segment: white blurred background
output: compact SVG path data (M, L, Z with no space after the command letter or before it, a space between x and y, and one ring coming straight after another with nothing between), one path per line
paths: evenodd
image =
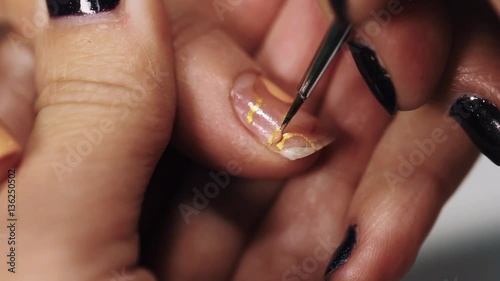
M477 163L458 191L447 204L420 253L416 263L412 270L402 281L500 281L500 168L491 163L487 158L482 157Z

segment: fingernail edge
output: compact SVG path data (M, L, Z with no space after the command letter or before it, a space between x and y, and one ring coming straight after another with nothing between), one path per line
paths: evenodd
M121 0L108 0L104 1L94 0L87 0L86 2L80 1L71 0L65 4L61 4L56 0L48 0L46 1L50 17L53 18L69 16L80 16L91 15L114 10L119 4ZM86 8L81 6L82 4L87 4Z

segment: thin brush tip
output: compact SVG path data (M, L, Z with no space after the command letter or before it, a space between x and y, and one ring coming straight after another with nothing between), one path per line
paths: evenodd
M283 122L279 128L278 130L281 132L283 132L285 130L289 123L287 122Z

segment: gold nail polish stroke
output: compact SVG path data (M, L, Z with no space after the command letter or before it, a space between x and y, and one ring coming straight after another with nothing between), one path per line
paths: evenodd
M247 129L254 134L259 141L274 151L291 160L295 160L306 157L318 151L333 141L333 140L319 124L318 119L304 112L299 112L298 116L285 132L280 131L280 123L292 101L291 97L269 80L253 72L249 72L241 75L236 79L231 94L232 103L235 111L238 117Z
M247 115L247 122L250 124L254 123L253 122L255 113L263 106L263 99L259 97L257 97L257 99L256 103L251 106L250 109L250 110Z

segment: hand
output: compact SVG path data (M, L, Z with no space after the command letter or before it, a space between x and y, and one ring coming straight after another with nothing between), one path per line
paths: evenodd
M211 182L224 186L230 174L261 179L294 177L284 184L230 178L231 185L205 209L194 215L176 209L177 221L167 229L172 235L165 248L156 247L155 253L163 255L155 261L163 271L157 270L160 280L223 279L235 273L235 280L263 278L320 278L328 261L327 254L341 241L347 225L357 223L358 243L349 262L337 274L369 274L373 281L382 276L397 277L407 264L394 251L411 260L441 206L472 162L477 152L449 119L442 121L442 115L450 108L449 100L396 117L385 132L390 120L369 93L349 56L343 56L335 65L333 78L322 86L307 106L321 108L319 118L303 114L296 122L311 123L293 127L297 130L311 128L310 124L330 122L322 131L304 131L317 148L328 142L332 134L337 140L319 155L291 162L265 145L252 124L242 125L248 116L235 115L229 96L234 80L242 71L262 69L286 88L293 88L308 60L303 54L315 47L297 44L307 35L319 40L327 22L321 20L300 30L288 24L303 7L291 0L282 10L282 14L260 48L269 25L280 8L278 2L251 1L225 15L224 28L218 29L193 16L188 0L169 5L175 40L179 99L175 138L176 146L197 161L226 172L208 176L210 181L192 176L202 189ZM25 265L14 277L20 280L136 280L152 280L151 274L135 267L138 247L136 226L144 189L157 159L168 140L173 118L172 62L168 33L169 26L157 1L132 2L124 0L116 12L79 18L53 19L36 43L37 49L39 91L37 120L18 173L20 193L18 241L24 245L16 252ZM105 138L69 173L59 174L46 164L64 162L71 151L65 147L77 147L87 136L83 130L100 128L100 120L119 120L126 108L130 115ZM392 189L387 183L382 170L398 174L398 154L409 155L419 148L411 142L428 139L439 126L447 137L445 145L436 143L435 152ZM465 63L468 57L483 67L493 66L493 55L481 63L470 49L460 48L455 62ZM142 92L138 84L147 90L138 104L130 100L119 102L119 112L110 101ZM307 257L315 257L319 245L325 245L316 262L318 267L310 273L302 266ZM426 98L406 104L404 96L398 98L400 108L413 108L425 103ZM285 39L294 44L292 55L274 46ZM267 105L270 100L278 112L287 107L265 92ZM197 9L219 19L209 2ZM150 77L158 77L160 87L150 89L144 81ZM299 151L304 143L292 141L283 150ZM311 3L311 18L320 19L318 10ZM192 207L193 195L189 189L185 206ZM429 63L415 73L423 73L436 65ZM400 69L387 63L388 72L400 73ZM436 85L421 85L424 89L436 87L440 79L433 76ZM447 89L444 84L441 96L452 99ZM252 61L246 53L255 53L259 63ZM440 60L431 52L421 57ZM446 49L447 43L437 42L435 47ZM408 133L407 124L419 124ZM6 200L5 187L0 194L0 200ZM399 95L405 95L406 91L395 86ZM485 46L470 39L473 46ZM440 40L442 34L437 30L435 37ZM453 174L445 182L439 179ZM366 171L366 163L374 155ZM195 169L190 175L199 175Z
M477 150L456 121L449 116L450 109L466 128L475 120L468 105L458 114L463 94L473 94L499 105L498 92L494 82L499 75L495 17L485 3L420 1L412 4L406 2L398 15L390 14L392 22L384 26L368 14L372 9L384 17L389 11L387 6L371 6L355 15L360 30L378 24L380 32L362 39L375 48L394 85L398 109L416 111L398 113L392 120L372 95L360 76L350 53L344 52L334 64L326 79L307 103L308 109L295 119L296 125L290 131L299 130L320 148L324 135L332 135L337 139L319 153L291 162L275 151L291 156L267 141L288 105L279 90L269 86L269 82L251 79L264 75L292 94L328 25L315 3L308 1L245 1L231 11L224 10L222 23L210 2L173 1L167 1L175 39L179 101L174 137L177 149L190 156L192 162L174 166L165 159L171 173L169 182L181 180L179 199L172 206L160 208L170 211L159 228L158 219L149 221L145 241L149 246L144 255L161 280L320 280L330 264L328 280L398 280L410 267L441 208L459 184L476 158ZM297 137L295 143L285 142L285 151L309 146ZM348 263L340 256L329 259L339 245L350 254ZM152 193L150 198L159 205L168 197ZM323 130L309 131L321 123L327 123ZM193 167L193 162L200 162L209 169ZM475 107L482 112L491 107ZM381 1L365 1L376 5Z

